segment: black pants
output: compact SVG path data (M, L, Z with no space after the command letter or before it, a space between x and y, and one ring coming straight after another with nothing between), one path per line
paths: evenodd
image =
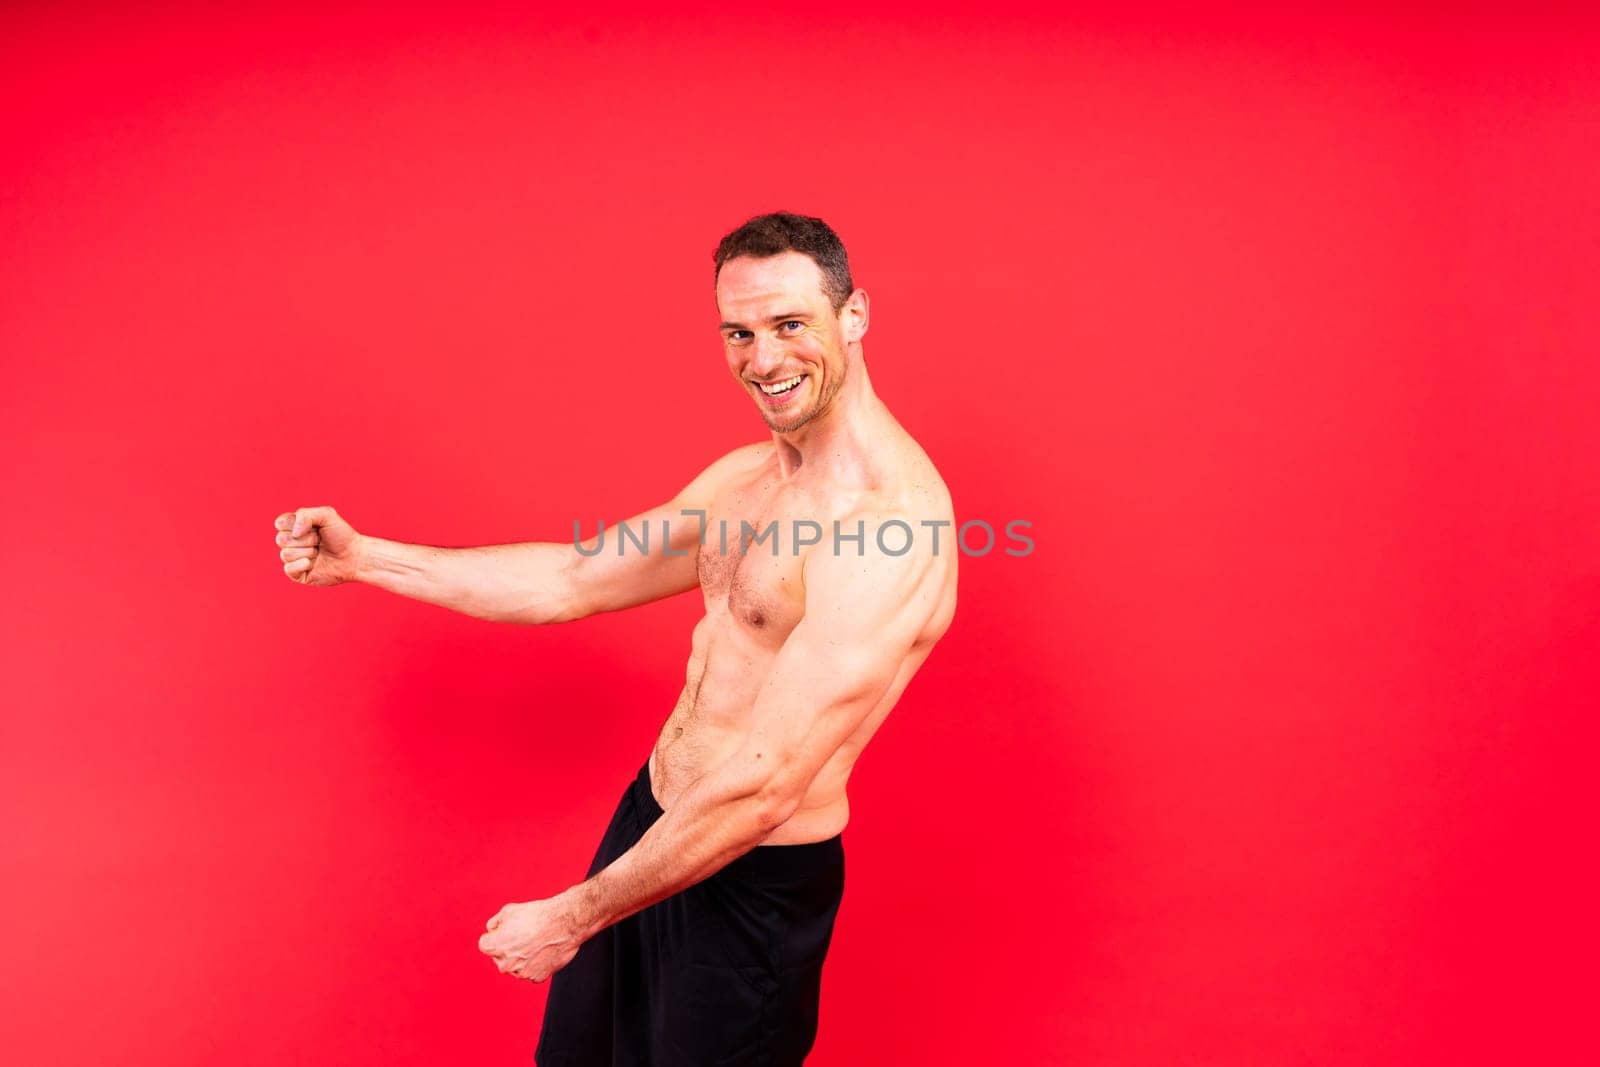
M604 929L580 948L573 960L551 977L543 1025L534 1057L537 1067L710 1067L735 1064L786 1067L802 1064L816 1036L821 975L845 881L842 834L816 843L758 846L708 878ZM587 875L593 876L630 848L663 813L651 792L648 759L620 800Z

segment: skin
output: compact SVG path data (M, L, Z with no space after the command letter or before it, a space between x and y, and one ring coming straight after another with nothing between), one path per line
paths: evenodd
M957 563L951 497L930 460L874 393L861 348L869 313L868 295L858 287L836 311L821 289L822 272L808 256L789 251L776 257L729 259L718 276L716 295L727 370L766 423L771 437L721 456L672 499L627 521L659 538L664 520L671 522L671 555L660 549L581 555L571 544L533 543L454 549L405 544L359 534L330 507L304 508L277 516L274 527L286 575L303 585L324 586L359 580L488 619L524 623L559 623L700 588L706 611L694 631L684 685L656 740L649 762L651 788L664 814L629 851L593 877L546 899L507 904L489 919L478 946L504 973L544 982L600 930L711 875L752 848L820 841L839 833L849 820L847 782L857 759L954 616ZM910 550L893 556L879 547L878 528L896 520L911 528ZM779 540L740 548L741 521L760 531L776 521ZM795 520L818 522L821 542L796 552ZM778 405L758 387L798 376L803 382ZM890 526L882 543L893 553L907 543L906 531ZM706 511L706 545L698 522L683 510ZM861 531L864 540L832 540L833 521L847 537Z

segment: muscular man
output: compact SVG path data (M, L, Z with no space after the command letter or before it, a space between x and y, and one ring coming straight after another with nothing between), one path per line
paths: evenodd
M842 831L848 820L847 782L858 757L951 621L956 603L957 549L950 496L933 463L874 393L861 343L868 326L868 294L854 286L840 239L821 219L780 213L755 217L722 239L716 252L715 294L727 367L771 430L770 439L739 447L714 461L672 499L626 521L648 544L603 531L581 545L539 542L465 548L411 545L359 534L330 507L308 507L276 516L276 540L289 578L314 587L359 581L485 619L528 624L564 622L701 588L706 613L694 630L685 684L638 776L626 789L584 881L545 900L508 904L489 920L479 946L503 972L551 984L535 1059L541 1067L624 1064L801 1063L815 1040L821 971L843 889Z

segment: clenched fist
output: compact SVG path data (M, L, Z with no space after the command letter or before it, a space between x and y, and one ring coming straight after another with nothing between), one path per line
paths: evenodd
M363 537L329 506L302 508L278 515L275 521L276 541L286 576L304 585L331 586L352 580L356 577Z
M567 893L549 899L507 904L486 922L486 933L479 938L480 951L494 960L500 972L537 982L545 981L574 958L582 943Z

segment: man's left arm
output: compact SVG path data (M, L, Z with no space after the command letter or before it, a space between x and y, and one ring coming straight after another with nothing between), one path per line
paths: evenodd
M842 555L818 546L803 566L806 611L779 651L756 700L747 741L724 762L691 784L631 849L593 877L563 893L581 943L608 926L706 878L756 846L794 813L816 775L891 688L913 643L938 603L937 569L930 553L914 548L899 556L876 553ZM868 528L895 516L871 515ZM877 543L870 529L864 544Z

